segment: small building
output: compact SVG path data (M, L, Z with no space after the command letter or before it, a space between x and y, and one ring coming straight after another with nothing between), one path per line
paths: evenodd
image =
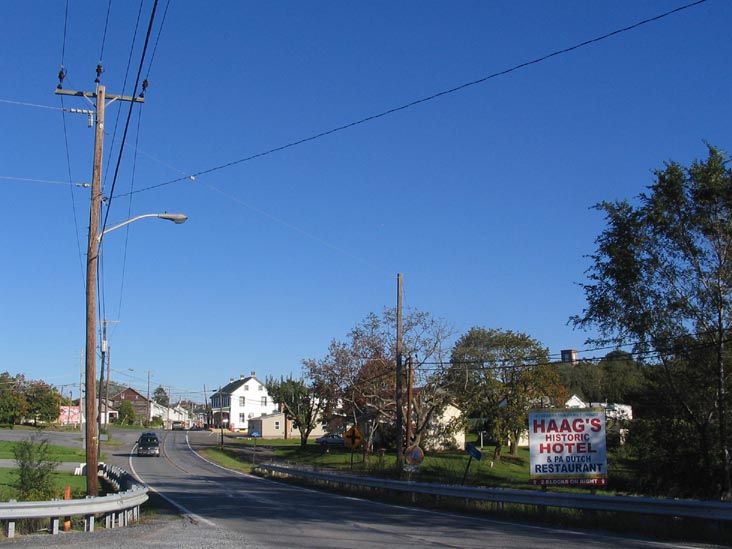
M263 439L300 439L300 432L298 428L294 427L293 422L287 418L283 412L272 413L249 419L248 424L248 433L259 432ZM317 438L327 433L322 424L318 423L311 432L309 438Z

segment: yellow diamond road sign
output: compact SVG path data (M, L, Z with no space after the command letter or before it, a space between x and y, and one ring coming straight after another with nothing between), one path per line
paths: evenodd
M363 441L363 436L359 429L355 425L345 432L343 436L345 445L349 448L354 449L359 447Z

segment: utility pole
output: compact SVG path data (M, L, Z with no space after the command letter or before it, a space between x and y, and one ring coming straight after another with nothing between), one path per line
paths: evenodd
M80 370L79 393L79 424L80 432L83 428L84 421L84 415L83 411L84 409L83 386L84 359L84 351L82 348L80 351ZM84 446L86 449L86 440L84 437Z
M110 323L120 322L115 320L109 320L103 319L102 324L101 359L99 394L98 419L98 429L100 434L104 426L106 428L108 421L108 387L110 374L109 355L110 350L107 339L107 324ZM105 364L107 369L106 386L104 376ZM98 457L101 453L100 449L101 444L98 447Z
M204 396L204 404L205 418L205 422L207 427L211 427L210 426L212 422L211 415L209 412L209 404L208 400L207 395L206 385L204 384L203 388Z
M96 354L97 274L99 247L99 225L102 195L102 187L101 182L106 102L109 98L110 103L116 100L136 102L144 102L144 98L116 95L106 95L106 87L98 83L95 92L64 90L59 87L55 90L55 94L82 97L88 99L95 98L95 133L91 197L87 258L86 289L86 337L85 376L86 398L85 404L86 416L86 464L87 496L98 497L98 437L95 406L96 402Z
M404 462L404 435L403 430L404 426L403 409L403 370L402 357L403 335L402 316L403 280L402 275L400 272L397 276L397 315L396 338L396 420L397 442L396 466L401 472Z
M107 355L106 359L107 363L107 373L105 386L104 391L104 412L105 410L104 420L105 430L108 426L109 420L108 411L108 388L110 380L111 374L111 346L109 346L107 350Z
M411 447L412 431L412 418L413 378L413 360L410 355L407 359L407 402L406 406L407 410L406 419L406 446L408 450Z
M102 429L103 408L102 408L104 393L104 375L107 343L106 336L106 324L103 320L103 335L101 343L101 363L100 374L99 393L98 404L97 427L97 431L101 437ZM99 458L101 454L101 441L98 442L97 449L97 458Z
M152 424L151 423L152 415L151 417L152 409L152 408L150 400L150 372L148 369L147 384L147 410L148 408L147 419L148 425Z

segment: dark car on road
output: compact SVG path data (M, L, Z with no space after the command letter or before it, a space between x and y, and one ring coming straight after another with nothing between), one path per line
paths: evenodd
M148 432L142 434L138 440L137 445L137 456L151 456L160 457L160 443L156 434L152 432Z

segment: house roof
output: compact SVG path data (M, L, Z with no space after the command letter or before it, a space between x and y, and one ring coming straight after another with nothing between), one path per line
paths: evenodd
M237 380L232 381L228 384L212 394L211 398L218 395L222 394L229 395L233 393L243 386L251 380L257 381L261 385L265 385L261 381L254 376L250 376L246 377L243 377Z
M146 401L148 400L146 396L143 395L138 391L130 387L126 387L126 388L112 396L110 400L113 400L123 393L130 391L136 394L141 398Z

